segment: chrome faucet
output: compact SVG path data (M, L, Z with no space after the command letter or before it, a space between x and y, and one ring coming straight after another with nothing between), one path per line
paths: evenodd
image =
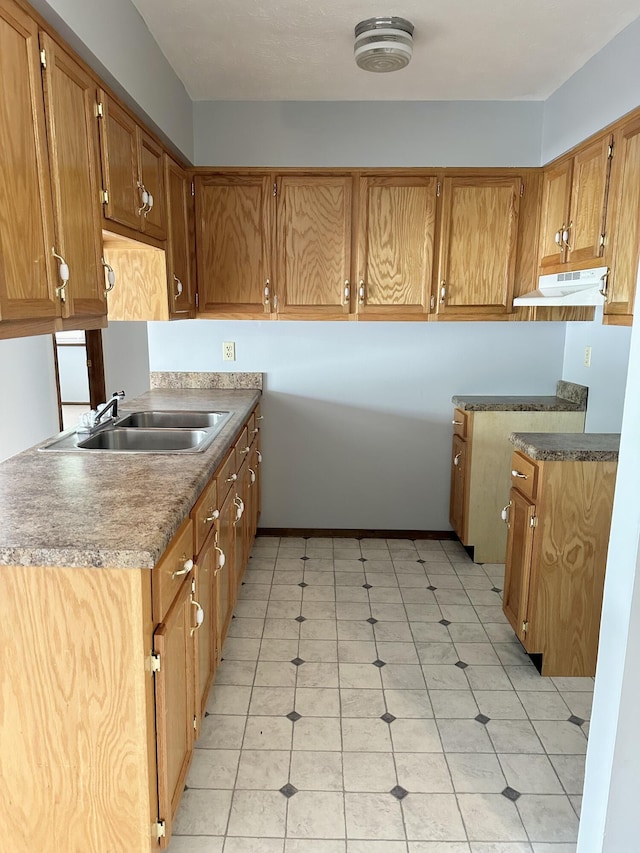
M104 416L111 411L111 420L115 420L117 417L119 401L125 397L125 391L113 392L111 399L95 409L95 419L94 426L97 426L101 423Z

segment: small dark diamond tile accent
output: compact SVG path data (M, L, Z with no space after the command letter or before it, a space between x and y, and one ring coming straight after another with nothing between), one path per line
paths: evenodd
M448 620L444 619L440 620L439 619L439 624L446 626L450 625L452 623Z
M584 724L585 720L575 715L571 715L568 719L568 723L569 722L577 726L581 726Z
M204 716L207 717L211 715L208 711L205 711L205 712Z
M300 558L301 560L306 561L310 560L311 558L305 555Z
M301 623L305 621L306 621L306 617L305 617L301 615L297 617L295 617L295 621Z
M185 791L189 790L188 786L186 785L185 785L183 790Z
M461 669L464 669L468 667L468 664L460 660L455 663L455 666Z
M389 724L390 724L396 720L396 717L388 712L387 712L381 716L380 719Z
M501 589L494 586L494 587L490 589L495 593L499 593L502 591Z
M389 793L394 797L399 800L401 800L408 795L408 791L402 787L398 785L391 789Z
M236 616L234 613L232 616L232 619L235 619L236 617Z
M373 662L373 665L379 668L381 668L387 664L383 661L379 659L378 659Z
M364 563L368 560L366 558L360 557L362 558L358 558L358 562L359 561L363 563Z
M293 711L286 715L287 718L293 722L297 722L303 716L296 712L297 711Z
M490 721L489 717L481 713L475 717L475 720L484 725L485 725Z
M308 584L303 581L298 584L298 586L304 588L308 586Z
M377 623L378 621L378 620L372 617L371 617L366 620L366 621L372 625Z
M298 793L298 789L290 783L288 783L278 790L287 798L291 797Z
M417 559L419 560L415 561L421 564L425 564L426 562L426 561L422 559Z
M435 586L431 585L426 588L431 591L436 591L437 588Z
M508 786L501 792L504 797L514 802L520 798L521 794L516 790L509 786Z
M290 662L296 666L298 666L302 665L305 661L302 659L298 657L295 658L291 660L292 661Z
M373 588L371 584L365 583L363 586L363 588L368 589L366 590Z

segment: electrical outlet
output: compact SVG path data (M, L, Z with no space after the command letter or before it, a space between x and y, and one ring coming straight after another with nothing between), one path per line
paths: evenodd
M584 366L588 368L591 366L591 356L592 350L591 346L586 346L584 352Z
M236 361L235 346L235 342L223 342L223 361Z

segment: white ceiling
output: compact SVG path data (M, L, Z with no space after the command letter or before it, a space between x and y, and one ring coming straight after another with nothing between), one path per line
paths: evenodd
M407 0L385 3L378 0L156 0L132 0L193 100L495 100L545 99L640 13L639 0ZM408 68L389 74L375 74L358 69L353 59L353 28L358 21L378 15L400 15L415 23L414 56Z

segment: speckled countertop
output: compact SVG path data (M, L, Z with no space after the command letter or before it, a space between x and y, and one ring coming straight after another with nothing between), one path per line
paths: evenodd
M619 448L620 434L616 433L511 433L510 438L511 443L519 450L534 460L552 461L617 461Z
M585 411L587 405L588 387L561 380L557 382L556 396L470 396L464 395L451 397L453 404L465 411Z
M231 411L232 415L209 448L198 454L121 454L70 452L41 452L33 448L0 463L0 565L136 568L152 568L189 512L204 487L241 431L241 427L261 394L258 390L154 389L122 405L120 412L159 409L190 409Z

